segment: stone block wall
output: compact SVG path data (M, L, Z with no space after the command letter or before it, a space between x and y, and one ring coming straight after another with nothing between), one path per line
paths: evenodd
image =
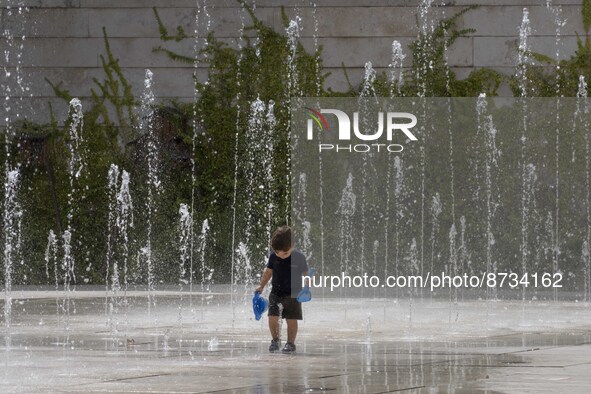
M19 116L48 122L48 103L52 102L58 117L64 117L68 108L63 101L56 98L45 78L61 85L73 95L84 98L89 96L93 78L104 78L99 56L105 52L101 28L106 28L113 54L118 58L125 74L139 95L142 88L145 68L153 70L155 94L161 101L177 97L187 101L193 98L192 80L193 66L173 61L162 53L154 53L153 48L165 44L167 48L192 56L194 49L192 40L162 42L152 7L157 7L162 20L172 34L180 24L188 34L195 32L195 20L198 10L201 23L200 34L205 31L205 13L196 6L205 0L20 0L30 9L19 26L13 26L16 0L1 0L1 27L20 33L14 38L8 61L2 56L3 67L14 77L18 61L22 64L21 73L29 89L23 101L14 97L18 89L6 83L6 73L2 73L4 78L2 95L19 107ZM331 73L325 87L337 90L347 89L345 71L354 85L362 79L364 63L370 60L378 72L387 70L390 62L392 40L399 40L409 55L408 45L417 36L416 19L419 0L316 0L314 6L311 0L248 0L256 5L256 14L263 22L282 32L281 10L283 6L290 19L299 14L302 19L302 44L312 52L314 46L314 35L323 47L323 61L326 71ZM533 50L550 56L569 57L576 49L576 33L584 34L581 13L581 0L554 0L550 9L543 0L450 0L443 5L431 7L430 16L436 19L454 14L468 5L477 3L480 7L463 15L459 21L459 28L475 28L477 32L457 41L448 52L449 62L460 79L475 68L489 67L506 74L512 74L516 63L518 32L524 6L528 8L533 32L530 41ZM211 29L220 38L236 46L242 19L249 25L250 17L243 14L237 0L207 0L207 11L210 16ZM555 18L557 14L564 22L557 41ZM25 38L20 59L15 55L23 34ZM1 53L7 50L8 41L4 38L0 40ZM203 64L197 75L203 79L207 73ZM501 95L511 95L506 86L501 89ZM318 25L316 34L314 27L315 17ZM413 61L407 56L407 66Z

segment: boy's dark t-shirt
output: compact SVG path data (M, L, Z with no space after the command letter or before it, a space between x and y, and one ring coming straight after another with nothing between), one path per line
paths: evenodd
M267 268L273 269L272 283L272 288L271 293L281 297L296 297L299 292L302 288L301 277L304 272L308 271L308 267L305 256L297 250L293 250L291 254L288 258L284 259L279 258L274 252L270 254L267 265Z

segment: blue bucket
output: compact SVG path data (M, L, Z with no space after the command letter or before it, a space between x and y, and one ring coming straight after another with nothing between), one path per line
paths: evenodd
M300 302L307 302L311 301L312 296L310 291L309 286L305 286L298 294L297 297L297 301ZM312 277L314 276L315 270L313 267L309 272L309 276Z
M253 310L255 317L256 321L260 320L263 314L267 309L269 304L267 299L266 298L262 296L260 292L256 291L254 295L252 300L253 304Z

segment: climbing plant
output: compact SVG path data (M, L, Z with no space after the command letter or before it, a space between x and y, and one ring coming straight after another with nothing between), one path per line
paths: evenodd
M351 84L341 92L323 88L328 75L322 64L322 46L311 54L298 42L292 54L286 31L292 23L282 9L283 31L276 31L263 23L245 2L239 2L250 19L239 47L226 44L212 32L199 38L200 50L195 54L178 53L168 48L167 43L195 39L180 26L170 30L164 23L155 7L154 14L162 43L152 49L155 56L166 56L173 61L196 64L207 72L207 79L194 78L197 102L189 103L173 100L155 105L155 123L161 143L163 191L157 198L158 208L153 227L167 230L158 232L154 243L159 266L157 277L164 282L176 282L176 229L179 204L194 201L196 234L204 220L209 219L211 235L206 258L217 263L213 281L227 281L237 234L250 222L254 230L253 243L265 246L270 206L272 227L289 220L290 205L289 194L289 106L294 96L358 96L363 86ZM89 104L85 106L84 149L88 152L86 174L80 181L84 191L74 225L84 246L76 251L78 283L102 283L105 277L106 231L108 205L106 189L108 167L114 163L131 173L137 220L132 236L131 253L135 256L144 241L146 174L146 162L142 155L145 130L140 130L137 112L139 102L109 43L107 31L103 29L105 53L100 59L104 77L93 79L94 85L88 94ZM25 259L28 263L16 269L15 280L21 283L47 283L44 255L48 231L62 232L68 189L66 174L68 153L66 148L68 123L62 128L50 107L52 121L44 126L23 121L14 149L22 159L24 223L26 238ZM475 7L466 7L455 15L439 21L431 31L421 33L409 46L413 63L403 73L402 96L473 97L483 93L494 97L503 81L508 83L516 94L516 79L487 68L475 69L464 79L458 78L447 62L446 51L460 38L475 33L474 28L457 28L457 19ZM577 50L570 58L559 62L540 54L532 54L542 65L528 66L527 73L529 81L539 96L576 95L579 74L591 79L591 0L584 0L582 16L585 33L579 37ZM258 99L264 104L267 111L273 102L274 124L265 123L265 131L272 127L272 159L269 167L274 184L266 190L253 189L244 165L262 156L250 156L245 148L256 136L251 135L252 106ZM375 82L376 95L398 94L385 72ZM73 97L63 83L47 80L56 96L68 103ZM257 202L247 211L241 210L249 200ZM256 250L251 256L259 260L263 250ZM270 195L271 205L263 204L266 194ZM141 274L135 279L140 283L146 278ZM289 90L288 79L296 84ZM201 280L197 272L194 279Z

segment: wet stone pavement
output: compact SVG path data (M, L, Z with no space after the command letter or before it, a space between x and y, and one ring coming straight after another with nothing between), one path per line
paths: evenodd
M260 321L253 320L246 297L231 303L227 293L188 296L173 293L158 293L150 306L145 292L129 293L127 298L107 298L96 290L71 294L68 315L65 294L52 292L22 292L14 294L10 329L3 337L2 359L4 364L0 386L0 392L210 393L303 393L478 392L587 393L591 384L591 309L582 303L533 303L526 306L519 302L501 301L484 305L482 301L467 301L455 306L443 301L427 301L410 303L406 300L320 300L306 304L297 341L297 354L268 353L269 338L266 316Z

